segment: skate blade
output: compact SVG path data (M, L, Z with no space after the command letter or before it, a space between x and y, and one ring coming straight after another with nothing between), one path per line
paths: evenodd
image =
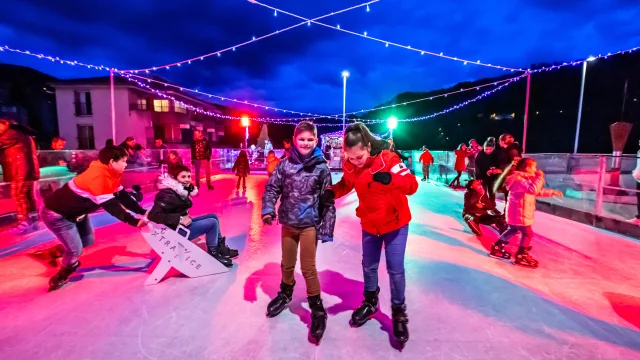
M512 263L511 258L507 258L499 256L496 256L489 253L488 256L491 258L501 260L510 263Z
M512 262L513 265L525 268L532 269L536 269L540 266L538 265L534 266L519 264L513 261Z
M281 313L286 309L289 308L289 304L287 304L283 309L278 312L273 314L269 314L269 313L267 310L266 317L269 318L273 318L277 316Z

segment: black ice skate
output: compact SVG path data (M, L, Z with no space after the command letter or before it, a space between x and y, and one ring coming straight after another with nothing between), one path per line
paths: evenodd
M238 250L229 248L226 244L226 237L222 237L218 239L218 250L220 254L228 258L236 258L240 255L239 254Z
M208 248L207 252L215 259L222 264L227 267L232 267L233 265L232 260L229 258L222 255L219 251L219 247L217 246L213 248Z
M374 314L378 312L378 295L380 291L379 287L374 291L364 291L364 299L361 306L353 312L351 317L350 324L353 327L359 327L363 325L372 318Z
M269 302L267 310L267 317L274 317L281 313L287 306L292 299L293 290L295 285L295 280L292 285L290 285L283 283L280 284L280 290L275 298Z
M403 346L409 339L409 333L407 325L408 323L408 317L406 313L406 307L405 303L400 305L392 305L392 310L393 332L394 336L397 341Z
M50 292L62 288L68 281L69 276L75 272L80 265L80 261L76 261L75 265L68 266L64 266L60 269L58 273L51 278L49 282L49 287L48 291Z
M313 338L319 343L322 338L326 328L327 317L327 313L323 305L320 295L308 297L308 301L311 312L311 323L309 335Z
M498 241L491 245L491 253L490 251L489 256L496 258L503 259L509 259L511 258L511 254L505 250L505 246L509 243L499 240Z
M529 253L532 247L520 247L514 258L514 264L526 267L532 268L536 268L539 266L539 262L532 257Z

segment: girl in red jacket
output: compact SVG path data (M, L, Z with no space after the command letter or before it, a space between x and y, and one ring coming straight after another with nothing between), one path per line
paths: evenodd
M355 214L361 219L362 233L364 288L364 300L361 306L352 313L351 326L359 327L368 321L378 310L378 269L383 243L384 245L388 272L390 279L394 336L401 344L405 343L409 337L405 301L405 282L404 257L409 230L408 225L411 219L407 196L416 193L418 186L416 178L394 153L384 149L385 143L374 138L368 128L363 123L354 123L346 128L343 143L345 154L345 160L343 164L343 178L325 193L329 201L343 196L355 189L360 203Z
M457 173L457 175L449 185L449 187L461 187L460 180L462 172L466 170L466 159L469 154L467 146L463 143L459 145L458 149L454 151L456 158L454 166L454 169Z

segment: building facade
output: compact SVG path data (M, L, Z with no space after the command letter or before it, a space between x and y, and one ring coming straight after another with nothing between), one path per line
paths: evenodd
M169 145L173 144L179 148L192 142L194 130L202 130L207 138L214 144L218 142L224 134L224 125L221 119L211 116L207 116L188 109L177 102L164 98L137 86L125 79L116 77L114 81L115 135L114 143L119 144L131 135L140 144L148 148L152 148L154 140L159 138ZM55 88L59 134L67 140L67 148L72 149L101 149L108 139L112 138L111 96L109 76L97 78L62 80L50 84ZM183 102L203 110L220 114L225 108L178 92L164 91L169 95Z

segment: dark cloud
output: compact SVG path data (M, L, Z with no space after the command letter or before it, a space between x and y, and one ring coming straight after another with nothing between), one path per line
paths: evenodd
M159 71L158 75L185 86L226 96L241 98L289 109L329 114L342 112L342 88L341 70L349 69L351 73L348 83L348 111L372 107L405 91L425 91L483 77L503 75L502 71L454 62L396 48L313 24L288 31L227 53L185 66ZM636 46L640 43L640 2L627 0L539 0L535 1L517 0L430 2L418 0L391 1L385 0L371 6L370 13L362 8L322 20L327 23L414 47L455 56L513 67L527 67L533 63L571 60ZM301 22L281 13L274 17L272 11L245 1L162 1L140 0L88 1L73 0L60 1L30 0L3 4L5 16L0 19L0 38L4 44L80 61L124 68L138 68L164 64L214 51ZM327 0L320 2L273 0L266 3L310 18L358 4L359 0ZM0 60L30 66L59 77L96 76L96 72L5 53L0 53Z

